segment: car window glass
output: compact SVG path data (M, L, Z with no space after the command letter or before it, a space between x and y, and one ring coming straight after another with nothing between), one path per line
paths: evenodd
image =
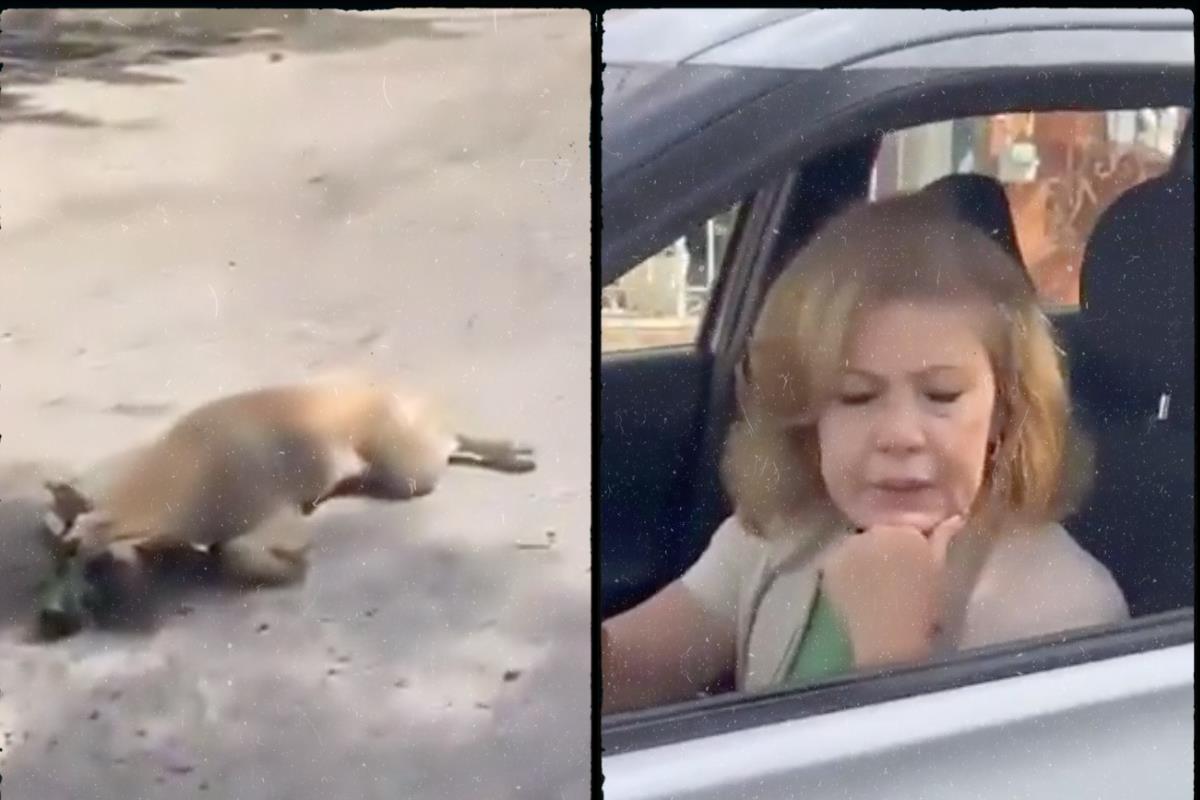
M601 297L601 352L628 351L693 343L696 337L724 258L738 205L694 227L662 250L639 264L613 283L603 289Z
M891 132L884 137L871 178L873 200L921 188L949 174L981 174L995 178L1004 186L1022 257L1046 308L1067 311L1079 308L1080 269L1086 242L1100 214L1124 191L1166 171L1178 147L1190 111L1171 107L1079 112L1014 113L954 119Z

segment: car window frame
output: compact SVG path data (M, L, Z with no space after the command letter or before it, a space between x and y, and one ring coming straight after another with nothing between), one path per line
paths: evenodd
M601 718L602 747L605 755L615 755L795 720L1014 677L1160 650L1194 643L1194 608L1188 607L1122 622L1011 642L950 654L918 665L859 671L797 688L780 688L757 692L732 692L643 710L618 713Z

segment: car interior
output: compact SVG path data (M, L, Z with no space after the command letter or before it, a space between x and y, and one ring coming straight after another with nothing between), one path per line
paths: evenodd
M1063 523L1075 538L1114 572L1135 617L1192 607L1194 590L1194 243L1193 122L1190 112L1181 143L1168 172L1125 191L1101 216L1087 244L1081 272L1080 309L1055 318L1071 384L1076 417L1096 448L1096 478L1085 505ZM601 536L602 615L608 617L638 603L681 574L699 556L719 522L731 512L719 482L717 466L725 431L737 412L731 386L736 353L703 347L607 354L606 361L620 368L602 370L601 511ZM740 262L770 258L765 274L768 283L817 225L846 203L866 196L881 134L833 148L804 162L798 170L808 190L790 195L787 178L764 192L772 202L746 203L726 254L741 250ZM963 216L1020 258L1012 212L1000 182L983 175L950 175L919 190L947 195ZM724 285L740 278L724 268L712 295L719 300L704 322L702 342L719 316L746 330L751 322L729 308L737 295ZM756 255L753 242L768 226L776 236L773 253ZM738 297L736 302L755 307L753 298Z
M1189 118L1181 145L1168 172L1125 191L1100 217L1088 241L1081 270L1081 312L1062 326L1077 414L1097 447L1096 482L1084 508L1065 524L1075 537L1114 573L1135 617L1193 605L1194 592L1195 515L1194 346L1194 177L1190 167L1194 120Z

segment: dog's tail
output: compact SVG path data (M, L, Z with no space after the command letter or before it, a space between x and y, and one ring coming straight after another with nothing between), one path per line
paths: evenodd
M460 434L455 437L457 446L450 456L449 461L450 465L471 466L509 473L526 473L536 469L533 447L508 440L490 439Z

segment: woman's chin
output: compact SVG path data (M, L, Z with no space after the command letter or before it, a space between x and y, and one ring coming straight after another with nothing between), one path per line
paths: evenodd
M878 526L910 527L914 528L926 534L930 533L946 516L937 512L925 511L915 511L889 510L887 511L864 515L864 519L858 523L863 529Z

